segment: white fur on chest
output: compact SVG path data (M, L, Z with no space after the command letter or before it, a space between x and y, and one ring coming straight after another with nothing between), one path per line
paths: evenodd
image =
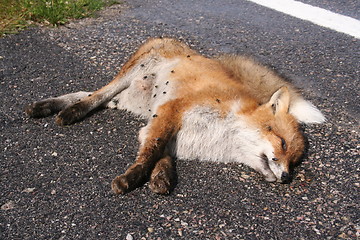
M124 90L114 97L108 105L108 107L112 108L125 109L143 117L148 118L154 114L159 106L176 97L176 82L171 80L171 72L179 61L176 59L170 60L159 57L153 57L146 59L140 63L128 74L124 77L126 81L130 82L129 87Z
M184 159L194 159L214 161L225 162L236 162L243 163L257 169L264 167L261 158L262 154L272 150L270 143L262 138L258 130L247 123L245 118L238 115L234 112L230 112L227 117L222 118L218 112L210 107L198 106L189 111L184 115L181 129L178 133L170 148L175 156Z

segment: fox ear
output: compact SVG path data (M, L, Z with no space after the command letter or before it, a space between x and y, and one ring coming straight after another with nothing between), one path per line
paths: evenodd
M267 105L272 108L273 112L275 115L279 113L288 113L290 104L290 95L287 87L282 87L274 93L271 97L269 103L268 101Z

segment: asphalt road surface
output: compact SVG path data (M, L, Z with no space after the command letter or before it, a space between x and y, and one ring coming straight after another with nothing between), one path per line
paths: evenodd
M359 208L359 115L360 43L358 39L271 10L246 1L219 0L179 1L172 0L152 1L133 0L118 6L108 9L98 18L78 21L58 29L34 28L0 39L0 150L0 239L252 239L355 239L360 237ZM169 196L154 195L145 185L123 196L115 196L110 189L110 182L117 175L122 173L134 160L137 149L137 131L145 122L123 111L102 110L71 126L59 127L54 122L54 117L39 119L27 119L22 110L26 104L43 98L80 90L93 90L108 82L139 44L148 38L158 36L175 37L184 41L205 55L214 56L221 52L249 54L290 77L297 86L303 89L304 95L323 111L328 120L325 124L304 127L309 143L308 153L303 162L296 170L294 180L289 184L266 183L259 174L244 166L235 164L220 164L182 160L177 160L178 184ZM315 2L321 7L358 18L359 1L308 1L302 1L311 4Z

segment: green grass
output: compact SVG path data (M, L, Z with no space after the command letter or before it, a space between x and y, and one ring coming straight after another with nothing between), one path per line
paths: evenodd
M95 12L106 6L107 6L119 3L115 0L0 0L0 36L5 34L14 33L32 24L38 23L39 24L57 26L67 23L71 19L77 19L90 16Z

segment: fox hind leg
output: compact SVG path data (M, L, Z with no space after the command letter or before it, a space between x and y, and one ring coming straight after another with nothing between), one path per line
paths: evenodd
M62 110L58 115L55 122L59 125L68 125L78 121L82 119L90 112L100 106L104 106L115 96L122 91L128 87L131 81L134 77L134 74L131 74L137 69L133 70L127 75L123 77L123 74L119 74L108 84L96 91L91 95L86 97Z
M59 112L69 106L79 101L85 97L91 94L92 94L92 92L88 92L80 91L81 92L72 93L64 95L57 97L50 98L35 102L25 107L25 113L30 117L35 118L39 118L46 117Z

